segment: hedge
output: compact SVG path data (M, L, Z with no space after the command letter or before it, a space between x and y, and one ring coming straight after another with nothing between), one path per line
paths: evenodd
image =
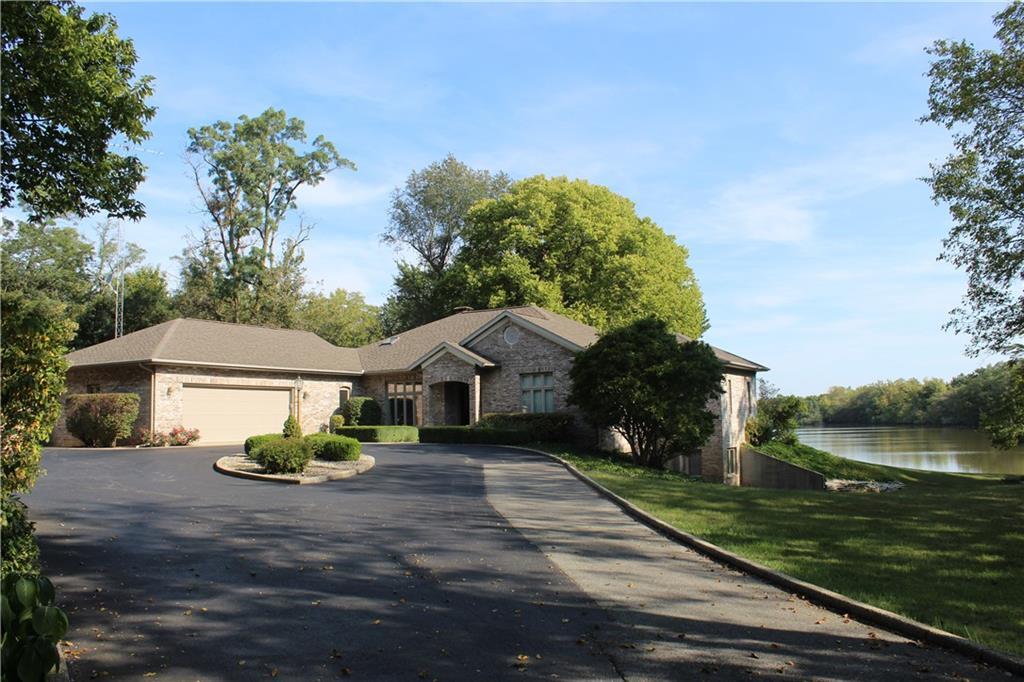
M329 461L354 461L359 459L361 452L361 444L358 440L345 436L319 433L309 435L304 439L312 445L314 458Z
M568 433L574 421L573 415L561 411L551 413L485 413L474 427L507 430L525 430L533 434L533 440L540 441L562 441L568 439Z
M346 424L353 426L369 426L382 424L382 410L379 404L374 398L361 396L349 398L342 407L342 414Z
M531 431L520 429L505 429L463 426L436 426L432 427L419 427L419 439L421 443L455 443L478 444L513 445L522 444L537 440L535 436Z
M255 458L252 451L258 446L269 440L282 437L281 433L272 433L268 434L258 435L251 436L244 441L244 453L254 460Z
M250 456L258 462L267 473L275 474L288 473L302 473L313 457L313 447L308 441L302 438L286 438L281 436L259 442L251 451Z
M118 439L126 439L132 435L133 427L139 412L140 396L135 393L93 393L67 395L65 411L67 430L89 446L114 447Z
M34 524L28 519L26 506L16 496L4 496L2 503L3 524L0 536L0 577L5 577L12 574L35 575L39 574L39 550L34 534Z
M417 427L396 425L397 426L345 426L337 429L335 433L357 439L362 442L415 442L419 440Z

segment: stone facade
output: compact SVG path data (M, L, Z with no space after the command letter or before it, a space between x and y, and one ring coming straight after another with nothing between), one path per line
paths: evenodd
M447 404L445 397L445 384L449 382L464 384L468 387L468 424L474 424L479 420L481 399L481 378L475 365L448 352L422 368L422 375L425 405L423 414L427 417L426 424L439 425L458 423L453 406Z
M68 372L65 394L94 393L122 393L131 392L140 395L139 415L134 426L136 433L144 428L149 428L151 415L151 372L141 366L118 366L71 369ZM52 433L52 443L57 446L66 447L75 447L83 445L82 441L70 434L67 430L63 409Z
M343 397L354 393L358 378L327 375L303 375L281 372L262 372L210 367L181 367L159 366L156 372L156 387L157 413L155 430L165 432L178 425L190 427L182 423L183 401L183 386L188 385L202 385L246 387L274 387L291 389L291 413L298 418L304 433L313 433L329 423L329 418L340 408ZM301 376L301 390L297 387Z

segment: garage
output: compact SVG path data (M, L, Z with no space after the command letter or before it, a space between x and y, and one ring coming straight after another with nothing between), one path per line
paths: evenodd
M284 422L290 414L291 390L277 388L230 387L185 385L182 394L182 423L189 428L198 428L200 433L200 443L206 444L227 443L239 443L252 435L281 431Z

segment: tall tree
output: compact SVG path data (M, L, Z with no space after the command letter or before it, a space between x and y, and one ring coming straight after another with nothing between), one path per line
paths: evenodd
M186 248L182 257L182 288L178 302L187 314L237 322L292 326L304 282L303 245L311 228L301 217L294 235L279 240L281 227L288 215L297 208L296 193L301 187L318 185L330 172L338 168L356 169L353 163L339 154L332 143L318 135L304 152L297 147L306 143L305 125L300 119L287 117L284 111L269 109L256 117L241 116L234 124L224 121L190 130L186 157L209 221L200 237Z
M173 319L175 311L164 273L157 267L144 266L127 273L124 280L124 333L130 333ZM82 313L78 317L78 333L72 345L76 348L82 348L114 338L115 314L115 292L105 286L95 292Z
M0 179L0 206L7 209L20 199L34 217L103 212L116 217L138 218L144 215L143 205L132 196L144 176L145 167L136 156L118 154L111 149L115 139L137 144L150 136L145 127L156 111L145 103L152 92L150 76L136 77L134 70L137 58L132 42L117 36L117 23L109 14L84 15L84 9L69 0L5 3L1 28L3 78L0 85L3 170Z
M385 306L384 316L388 333L393 333L437 319L450 312L450 304L441 288L442 278L461 246L469 210L478 200L498 198L508 190L512 180L504 173L473 169L449 154L442 160L410 174L403 186L395 189L392 198L388 225L381 237L383 242L416 254L415 262L401 261L391 294Z
M954 225L944 242L941 258L968 272L968 288L960 306L953 310L946 328L971 335L968 352L975 355L983 351L1024 351L1019 342L1024 334L1024 3L1014 2L994 17L1000 50L980 50L965 41L938 41L927 51L935 58L930 69L929 113L921 121L938 123L951 131L956 151L941 164L933 164L931 177L927 179L936 202L948 202Z
M709 328L702 297L695 275L687 263L688 251L648 218L639 218L632 202L606 188L580 180L537 176L517 182L502 198L480 202L472 210L463 234L464 244L447 275L445 285L452 303L483 307L538 304L604 330L618 327L651 315L667 322L671 330L697 338Z
M90 265L94 247L73 227L60 226L52 219L13 221L4 218L2 247L0 251L0 268L4 290L18 290L36 296L43 296L64 304L67 308L65 312L75 316L85 307L91 292Z
M337 289L328 295L314 293L307 295L298 313L298 328L313 332L335 345L346 347L355 347L363 345L381 337L381 326L379 308L366 303L362 294L341 289Z
M645 318L605 334L595 343L577 355L571 370L572 385L569 402L579 406L592 425L618 431L629 443L634 463L660 469L672 455L690 454L705 443L714 430L714 415L708 410L708 402L722 393L723 367L710 346L699 341L679 342L663 320Z

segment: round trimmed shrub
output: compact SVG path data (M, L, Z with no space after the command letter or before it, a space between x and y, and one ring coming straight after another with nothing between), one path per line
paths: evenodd
M254 435L246 439L244 443L244 453L252 459L256 459L253 455L253 451L256 447L269 440L277 438L282 438L281 434L271 433L272 434Z
M65 405L66 425L69 432L90 447L114 447L118 439L127 439L132 433L133 427L139 413L140 396L134 393L97 393L93 394L72 394L67 396Z
M262 442L252 449L250 457L256 460L264 469L268 473L274 474L291 473L302 473L313 457L313 447L307 440L300 438L287 438L279 436Z
M338 429L342 428L345 424L345 419L344 415L339 413L331 415L329 422L330 422L329 431L331 433L336 433Z
M307 437L313 447L314 455L317 459L329 461L355 461L359 459L361 452L361 443L355 439L338 435L319 434Z

